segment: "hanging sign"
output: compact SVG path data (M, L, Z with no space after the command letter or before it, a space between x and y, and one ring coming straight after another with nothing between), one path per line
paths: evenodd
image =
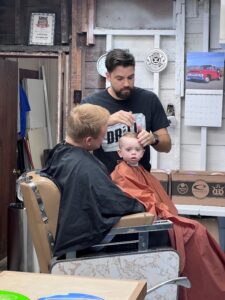
M156 73L163 71L166 67L168 62L168 59L166 54L163 50L159 49L152 49L148 54L145 59L145 65L147 70L151 72Z
M54 36L55 18L55 14L53 13L32 13L31 16L30 28L29 43L31 45L53 45L54 43Z

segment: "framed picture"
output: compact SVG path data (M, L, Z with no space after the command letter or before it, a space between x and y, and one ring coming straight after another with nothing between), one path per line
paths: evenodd
M29 40L29 44L32 45L54 45L54 40L55 20L55 14L53 13L32 13L31 16L30 27Z
M224 61L225 57L224 52L188 52L186 62L187 60L186 67L186 90L223 90L224 66Z

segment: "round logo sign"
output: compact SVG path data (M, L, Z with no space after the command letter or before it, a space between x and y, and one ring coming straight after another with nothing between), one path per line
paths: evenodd
M195 197L199 199L203 199L203 198L207 197L207 196L209 193L209 187L207 183L205 181L201 180L197 180L192 186L192 192Z
M145 60L145 63L146 69L154 73L160 72L164 70L166 68L168 61L168 59L166 53L160 49L154 49L150 51Z
M102 55L102 57L101 55L97 61L97 70L99 74L103 77L106 77L106 74L107 70L105 66L106 55L107 55L106 53Z

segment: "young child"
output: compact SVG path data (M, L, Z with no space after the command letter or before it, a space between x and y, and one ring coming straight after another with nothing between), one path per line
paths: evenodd
M141 166L139 162L144 154L144 148L139 144L136 133L129 132L119 139L119 147L118 154L123 161L117 166L111 176L114 182L128 194L134 194L137 199L144 205L147 211L152 213L159 218L168 218L167 211L173 214L177 215L177 211L171 200L162 188L160 182Z
M118 154L122 160L111 174L112 180L128 195L138 199L145 207L147 211L153 213L160 219L170 219L173 223L173 230L169 230L171 245L177 250L180 255L181 260L180 267L181 276L187 276L191 282L192 286L190 289L181 289L180 300L188 299L193 300L210 300L215 299L220 300L225 299L225 255L217 243L200 223L190 219L178 216L177 210L169 197L166 193L158 180L141 166L138 163L144 153L143 147L139 144L136 133L126 133L120 140Z

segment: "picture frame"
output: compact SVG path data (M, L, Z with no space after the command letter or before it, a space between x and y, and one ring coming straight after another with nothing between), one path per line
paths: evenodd
M54 45L54 41L55 21L55 13L32 13L31 16L30 22L29 41L29 45Z

